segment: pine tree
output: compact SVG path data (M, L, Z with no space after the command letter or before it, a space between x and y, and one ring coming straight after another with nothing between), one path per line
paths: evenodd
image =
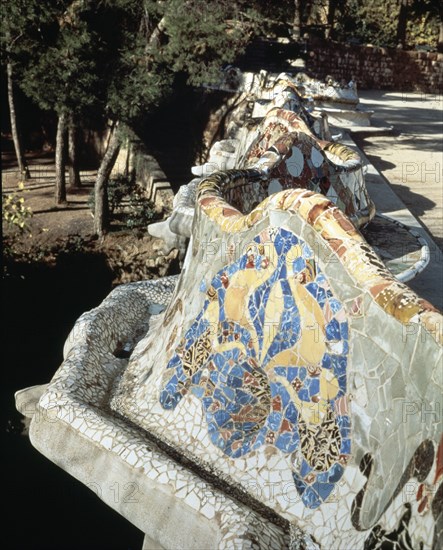
M103 0L99 2L84 0L6 0L9 8L17 15L17 32L22 36L16 57L22 89L42 108L55 112L58 118L56 152L56 177L55 202L62 205L66 198L65 170L67 134L71 119L79 120L92 110L113 127L109 141L109 149L103 158L96 180L95 232L101 236L106 230L107 212L107 181L117 154L121 139L141 116L152 111L173 94L179 82L195 87L219 79L221 65L232 62L249 40L257 18L246 1L207 0Z
M1 20L1 44L2 58L6 65L7 87L8 104L9 110L12 137L19 171L21 179L25 180L30 178L30 173L25 158L18 128L17 115L15 105L15 98L14 89L15 85L14 78L14 55L16 50L20 48L20 40L22 36L20 29L20 25L17 20L17 13L12 9L10 10L6 9Z
M119 37L119 49L112 62L112 70L108 74L106 108L108 118L116 123L109 144L109 148L98 171L95 194L95 231L99 236L105 233L108 216L106 210L107 181L117 154L120 140L139 117L155 108L173 94L178 80L186 81L188 85L197 86L219 79L221 65L232 62L250 38L254 17L251 18L247 8L239 3L217 0L208 1L198 0L166 0L162 2L121 0L107 2L107 7L112 10L121 10L116 33ZM246 8L243 13L240 8Z
M82 0L52 2L48 0L7 0L9 7L17 18L15 24L21 37L16 52L16 63L20 78L20 85L24 92L44 110L54 111L57 115L56 169L55 204L60 205L66 201L66 189L65 176L68 121L71 115L80 115L94 104L96 100L95 86L99 84L97 69L100 50L96 43L94 34L90 31L87 20L90 10L90 3Z

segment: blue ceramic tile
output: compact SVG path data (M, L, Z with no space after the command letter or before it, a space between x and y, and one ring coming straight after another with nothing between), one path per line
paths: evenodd
M269 414L267 421L269 428L274 431L278 430L280 426L282 419L282 414L278 412L273 412Z
M319 496L316 492L312 487L306 487L306 489L302 495L302 500L306 507L307 507L311 509L315 509L319 507L322 501L321 500Z
M343 438L342 441L340 449L340 453L343 454L350 454L351 450L351 443L350 439L346 438Z
M298 447L299 443L299 438L297 433L292 433L287 432L280 434L276 440L275 445L282 451L288 453L292 452Z
M294 272L300 272L305 268L306 264L303 258L301 256L293 261L293 268Z
M340 303L337 299L333 298L329 298L329 304L331 309L334 314L338 312L341 308L342 307Z
M285 411L285 416L291 423L296 424L297 424L298 420L298 412L296 407L293 403L289 403Z
M219 325L211 327L211 337L215 336L220 344L239 341L244 345L245 353L238 347L219 353L214 353L205 359L205 365L214 365L209 375L212 386L200 376L203 364L192 366L194 373L189 381L188 371L184 371L181 358L177 353L168 364L168 369L173 369L174 374L160 393L160 402L166 408L174 408L184 392L189 391L201 399L211 440L216 445L228 456L233 458L245 455L251 451L271 442L270 436L272 431L274 439L274 446L284 453L293 453L299 447L299 437L297 425L299 413L289 391L279 382L269 381L265 369L270 360L282 351L295 345L300 337L300 321L298 308L287 280L286 253L296 244L301 243L303 257L294 259L292 267L296 272L308 268L316 279L305 286L324 311L327 300L334 315L343 307L331 294L320 285L327 283L326 278L312 261L314 255L309 246L288 230L281 228L273 231L274 243L266 243L266 249L273 245L278 255L277 266L270 266L273 271L269 279L251 292L247 306L254 328L251 332L226 318L224 307L225 291L221 278L224 273L229 279L240 269L246 269L248 259L245 253L238 261L219 271L210 283L217 292L219 303ZM309 486L294 471L294 483L306 506L316 509L331 493L342 472L341 466L336 463L329 471L318 474L314 486ZM332 369L339 382L340 387L339 396L346 392L346 379L348 326L345 322L339 323L333 318L326 327L326 338L331 341L341 341L343 345L343 355L325 354L322 361L322 367ZM307 376L306 367L278 366L273 369L274 374L283 377L291 384L298 377L301 384L298 394L302 400L312 403L311 398L319 393L319 378ZM281 410L269 410L267 417L255 422L243 413L243 408L258 405L256 394L257 389L246 383L245 373L256 377L261 386L267 379L268 391L266 398L280 402ZM185 335L185 349L191 349L209 328L209 323L203 316L209 304L206 298L202 311ZM276 284L280 285L283 302L283 311L280 318L265 326L265 312L271 291ZM350 422L348 416L337 416L341 437L341 452L347 455L350 451ZM264 330L272 340L263 363L260 367L248 362L248 358L258 362L255 349L248 346L253 341L262 351ZM262 255L258 254L258 247L254 254L254 267L261 272ZM301 470L302 477L313 471L303 459ZM256 243L260 243L260 237L255 237ZM330 402L333 411L335 399Z
M340 340L341 335L340 332L340 324L336 319L332 319L326 326L325 328L326 336L327 340Z

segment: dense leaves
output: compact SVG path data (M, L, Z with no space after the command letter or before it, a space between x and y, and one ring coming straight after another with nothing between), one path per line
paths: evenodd
M257 12L250 9L247 2L188 0L165 0L161 2L126 0L103 0L99 2L84 0L5 0L6 17L3 24L3 48L13 58L22 89L43 108L84 114L99 109L103 116L130 122L152 107L156 106L170 93L178 74L189 84L197 85L216 80L221 65L232 62L257 28Z
M247 1L209 0L99 0L3 0L2 45L3 59L13 62L15 75L24 91L42 107L60 112L64 109L84 116L97 114L130 123L146 111L157 106L172 90L178 78L193 85L211 82L218 78L220 66L232 62L255 32L290 32L294 17L294 0L270 3L263 0ZM335 27L330 35L338 39L389 46L397 46L399 8L403 4L407 12L406 43L435 43L439 24L439 4L437 0L375 0L371 2L356 0L308 0L298 3L302 29Z
M405 46L413 47L423 44L435 47L438 34L440 9L438 0L373 0L369 2L363 2L359 0L348 0L337 3L337 10L335 34L337 39L345 41L353 41L364 44L369 43L379 46L397 47L399 40L400 10L402 4L405 11Z
M25 204L25 199L22 195L24 188L23 182L20 182L19 187L19 191L14 191L2 195L2 222L11 228L17 228L23 232L30 232L29 226L27 224L27 219L33 215L31 208Z
M29 0L6 0L4 25L7 31L3 36L9 36L9 40L5 47L9 49L9 55L22 89L43 109L53 109L60 113L64 109L72 111L80 111L93 103L93 87L97 82L97 55L93 34L89 33L86 23L81 19L81 9L73 3L58 1L54 2Z
M111 127L119 126L118 135L108 141L113 144L113 150L104 158L97 182L96 205L106 204L106 184L122 138L146 116L188 86L210 84L220 78L220 67L234 61L255 33L300 36L300 32L310 31L341 40L390 46L436 42L439 19L438 1L434 0L375 0L371 2L356 0L283 0L275 3L261 0L4 0L1 27L1 45L3 62L25 93L42 108L56 113L58 118L57 183L56 203L64 202L64 152L62 147L68 124L87 126L92 119L112 122ZM100 221L97 230L100 234L104 227Z

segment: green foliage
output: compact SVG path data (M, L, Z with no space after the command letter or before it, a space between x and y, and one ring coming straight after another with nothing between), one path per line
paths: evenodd
M133 193L129 198L129 209L124 215L123 219L124 223L128 229L146 229L147 225L159 218L154 208L154 204L145 197L141 189L137 186Z
M436 45L439 33L439 26L441 15L441 4L435 0L415 0L411 5L409 17L407 24L407 42L412 45Z
M153 109L169 98L176 88L178 81L191 85L215 82L220 76L220 68L223 64L232 62L251 37L253 30L257 28L256 13L246 6L246 2L231 2L220 0L166 0L162 2L142 2L126 0L122 17L125 22L120 35L120 50L112 66L106 104L108 116L130 125L140 116Z
M97 2L77 0L4 0L4 16L1 21L3 58L14 62L14 73L20 77L22 89L42 107L60 112L65 109L83 116L99 113L103 118L118 119L130 125L142 115L155 108L172 94L178 81L193 85L215 82L218 78L220 65L232 63L256 31L267 32L272 25L291 28L295 6L292 0L270 3L264 0L245 1L213 0L104 0ZM357 0L336 1L336 38L396 47L396 34L400 0L374 0L368 3ZM412 45L435 41L438 29L439 8L437 0L409 0L407 40ZM303 24L324 24L330 0L312 0L300 3Z
M59 112L66 111L79 115L96 103L95 89L100 82L97 68L102 50L94 32L91 32L85 19L90 9L90 3L77 0L71 2L59 0L55 2L30 0L25 2L21 0L7 0L16 19L10 18L10 27L14 27L16 36L11 53L19 74L21 89L42 108Z
M99 111L103 118L117 119L130 125L140 116L156 107L173 93L177 80L192 85L215 82L219 77L220 66L233 61L259 27L262 20L247 0L164 0L160 2L149 0L104 0L97 2L78 0L6 0L2 47L14 61L22 89L43 108L60 113L64 110L80 115Z
M252 17L246 17L240 9L240 5L235 2L192 0L185 2L178 0L170 0L167 4L164 16L165 34L167 38L166 44L157 51L160 59L164 61L172 72L185 74L189 84L196 85L215 82L219 77L220 66L224 63L231 63L249 40L254 26Z
M26 206L24 197L17 190L10 193L2 194L2 224L3 228L2 243L3 277L8 276L7 262L17 256L16 245L25 233L28 237L32 237L31 229L28 222L33 213L30 207ZM19 185L19 189L22 193L24 189L24 184L20 181Z
M393 47L397 47L397 31L399 19L400 4L406 1L407 18L406 35L406 44L412 48L417 45L424 44L436 46L439 28L441 5L441 0L299 0L299 5L303 32L307 31L320 35L324 34L328 20L328 14L331 7L335 7L334 28L332 35L334 39L345 42L349 41L364 44ZM264 0L254 2L261 14L264 21L261 28L265 34L273 34L276 30L280 36L289 35L294 13L294 0L282 0L277 3Z
M2 195L2 222L8 227L12 229L17 229L22 233L26 232L30 233L31 231L27 220L33 215L31 208L25 204L25 200L21 193L14 191L10 193ZM19 183L19 190L23 191L24 187L24 183Z
M361 0L347 0L338 4L338 8L335 29L335 35L338 40L345 41L354 40L363 44L372 44L378 46L397 47L397 31L400 7L400 0L374 0L370 2L361 2ZM439 22L439 9L437 0L409 0L407 8L406 44L410 47L421 44L436 45Z
M178 73L190 84L195 85L213 81L218 77L220 65L232 62L237 53L245 46L257 24L257 14L245 0L234 2L226 0L166 0L159 2L148 0L103 0L99 2L87 2L83 0L6 0L5 21L4 44L15 61L23 90L44 109L66 110L80 114L100 110L103 116L130 124L142 114L155 107L172 92Z
M341 7L341 11L338 15L335 30L337 38L344 41L353 40L363 44L371 44L379 46L396 46L396 36L397 22L399 10L399 4L398 0L375 0L363 3L359 0L347 0Z
M142 188L133 181L133 179L123 175L112 177L108 183L107 189L109 208L109 212L111 220L120 224L126 229L142 229L152 222L158 217L153 203L147 199ZM93 213L95 210L95 196L93 190L89 197L88 204Z

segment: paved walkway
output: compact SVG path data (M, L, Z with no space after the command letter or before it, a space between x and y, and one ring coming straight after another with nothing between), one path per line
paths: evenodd
M435 243L443 250L443 95L430 95L405 92L401 93L377 91L359 91L360 103L365 107L375 111L374 117L380 118L394 126L393 132L383 135L360 134L364 139L362 146L369 159L390 183L393 189L412 213L430 233Z
M377 211L384 213L419 231L429 243L431 255L429 266L420 274L407 284L439 309L443 310L443 162L442 142L443 136L443 97L412 93L400 93L377 91L360 91L359 95L361 103L364 107L375 111L374 117L394 126L393 131L384 133L360 132L351 136L363 150L369 163L366 178L368 189L376 205Z

